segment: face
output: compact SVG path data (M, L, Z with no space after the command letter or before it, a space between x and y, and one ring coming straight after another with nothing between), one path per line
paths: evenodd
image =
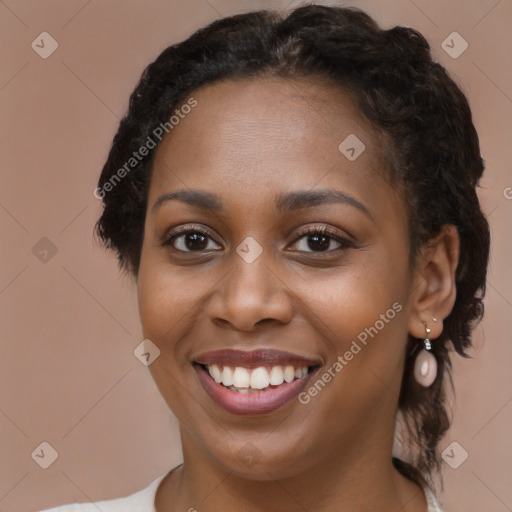
M157 150L150 186L138 283L138 299L143 332L161 351L149 368L160 392L180 422L184 454L255 479L290 476L336 457L352 458L370 448L388 462L402 374L410 307L411 275L409 264L408 222L403 199L388 183L375 133L346 93L320 81L272 79L222 82L193 92L197 105L175 126Z

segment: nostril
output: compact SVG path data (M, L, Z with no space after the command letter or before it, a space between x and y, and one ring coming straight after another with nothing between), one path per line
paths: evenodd
M255 325L261 324L266 322L273 321L273 319L271 318L267 318L263 319L257 322L256 323Z

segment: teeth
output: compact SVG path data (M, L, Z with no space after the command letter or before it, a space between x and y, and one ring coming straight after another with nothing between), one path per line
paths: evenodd
M224 386L228 387L233 385L233 371L231 367L225 366L223 369L221 382Z
M285 382L289 383L296 379L300 378L308 374L308 367L278 366L274 366L269 370L264 367L260 367L250 370L243 367L234 367L225 366L221 369L217 364L207 366L210 375L217 383L221 383L227 388L241 392L250 392L250 390L262 390L272 386L279 386Z
M295 370L293 366L286 366L284 370L284 380L288 383L292 382L294 380L295 376Z
M250 375L247 369L242 367L236 367L233 373L233 385L238 388L248 388L250 385Z
M258 367L252 371L250 378L250 387L254 389L263 389L269 386L269 375L265 367Z
M278 366L274 366L271 370L269 377L269 383L272 385L281 385L284 381L284 373L282 367Z
M208 367L211 377L216 381L214 382L220 383L221 381L221 373L219 368L218 365L214 364Z

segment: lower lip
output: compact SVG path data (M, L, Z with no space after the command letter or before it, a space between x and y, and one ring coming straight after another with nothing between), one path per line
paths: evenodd
M241 415L255 415L269 413L273 412L292 400L298 395L305 386L312 373L288 383L284 383L276 388L260 392L242 393L230 390L221 384L215 382L204 368L198 365L193 365L199 377L201 383L208 394L217 404L225 410L231 413Z

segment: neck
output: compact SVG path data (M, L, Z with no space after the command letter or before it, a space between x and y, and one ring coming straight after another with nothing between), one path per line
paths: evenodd
M392 464L391 457L377 439L362 438L332 453L331 457L292 476L280 477L270 469L256 479L239 475L223 467L208 455L195 449L191 439L182 433L184 464L169 475L161 485L155 501L157 512L170 512L176 510L198 510L205 512L242 509L247 512L303 510L357 512L375 511L388 512L399 510L403 512L424 512L428 509L422 488L399 473Z

